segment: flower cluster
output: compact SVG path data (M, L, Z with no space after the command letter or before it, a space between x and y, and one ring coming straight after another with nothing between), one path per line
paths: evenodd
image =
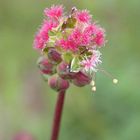
M98 70L98 66L101 62L101 54L99 49L105 45L105 30L98 25L95 21L92 21L92 17L89 12L90 11L84 10L77 10L74 6L68 16L64 15L63 6L59 5L57 6L53 6L50 8L46 8L44 11L45 18L39 30L35 36L34 43L34 48L38 50L42 55L38 62L39 67L44 77L48 77L49 86L58 91L60 90L64 90L68 88L70 82L77 86L84 86L91 83L92 79L94 79L95 72Z

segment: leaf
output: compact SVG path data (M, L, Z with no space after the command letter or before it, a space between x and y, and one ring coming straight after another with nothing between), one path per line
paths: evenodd
M51 30L51 32L50 30L48 34L50 39L52 42L56 42L54 41L58 38L62 38L62 33L59 31L55 30Z
M46 74L42 74L41 77L42 75L43 80L47 82L50 76Z
M48 32L48 35L51 36L56 36L57 31L53 30L52 30Z
M65 53L62 55L63 60L68 63L70 63L73 58L72 54L69 52Z
M70 69L71 72L79 72L80 68L79 62L79 58L77 56L73 58L71 62Z
M45 55L49 55L48 54L49 49L55 48L53 47L47 47L49 46L45 47L43 50L43 54Z
M62 24L62 30L66 29L67 28L74 28L76 23L76 19L73 17L68 17L66 21Z

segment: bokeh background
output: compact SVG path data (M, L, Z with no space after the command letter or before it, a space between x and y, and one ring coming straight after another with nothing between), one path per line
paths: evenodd
M112 84L112 80L103 74L98 72L96 81L97 87L97 92L92 94L90 86L79 88L72 86L68 91L65 103L63 118L60 136L60 140L140 140L140 93L139 89L140 85L140 29L140 0L55 0L0 0L0 140L12 140L14 135L20 132L26 132L34 136L36 140L49 140L53 113L57 94L48 87L47 83L43 81L40 75L36 64L39 54L32 49L32 45L34 34L42 21L43 17L42 13L45 7L49 7L53 4L62 4L66 7L65 10L68 11L74 6L81 9L86 9L90 10L96 20L106 29L108 42L102 50L103 56L103 62L102 66L108 71L113 74L119 79L119 84L117 85Z

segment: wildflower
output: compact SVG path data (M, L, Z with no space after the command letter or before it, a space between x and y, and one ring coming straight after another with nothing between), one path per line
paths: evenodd
M49 39L49 35L48 34L50 30L53 30L51 29L57 26L57 23L56 22L44 20L44 21L41 28L38 32L35 37L34 44L34 48L37 49L43 49L48 41Z
M83 33L82 36L82 45L87 46L91 43L91 36L87 35L89 34Z
M78 11L76 15L76 17L79 22L88 23L91 19L91 14L90 16L89 11L85 10L81 10L83 11Z
M93 53L92 56L90 58L86 57L85 58L81 63L81 64L84 68L85 71L90 73L93 72L97 72L96 66L97 68L98 64L99 64L103 61L100 60L101 54L99 51L95 50L91 52Z
M44 10L44 14L50 18L55 18L56 19L62 16L63 12L63 7L60 5L56 6L52 6L51 8L47 8Z
M77 28L72 31L72 32L69 36L69 40L70 40L76 44L77 46L80 45L81 45L82 41L82 31L81 33L80 29Z
M64 50L68 50L75 51L77 50L77 44L71 39L66 40L62 39L59 41L59 45L61 45L61 46Z
M90 35L88 36L95 35L97 32L99 27L95 24L90 24L86 26L84 30L84 33Z
M51 88L59 93L57 101L53 126L51 138L55 140L58 139L58 136L60 125L61 116L64 102L65 92L69 87L70 83L76 85L74 86L82 87L90 84L92 87L92 91L95 92L96 90L95 77L95 73L99 70L103 72L108 75L110 75L103 70L101 70L97 67L102 63L101 58L101 54L99 50L102 46L104 46L106 41L105 36L105 30L94 22L92 21L92 17L87 10L77 10L74 6L71 10L70 15L63 15L63 7L60 5L56 6L44 9L45 19L34 39L34 48L37 49L42 56L39 60L38 63L41 72L43 76L47 80L50 87ZM113 80L113 84L118 84L118 80L110 76Z
M99 29L96 34L96 37L92 40L95 41L96 44L100 47L104 45L105 43L105 37L104 30L103 29Z
M34 41L33 45L34 43L34 48L36 49L40 49L40 50L44 48L45 46L45 44L48 40L48 34L45 35L45 37L47 38L43 39L42 33L38 33L35 37Z
M60 85L63 83L67 84L72 83L78 86L84 86L90 83L94 78L93 74L97 72L99 64L101 64L101 54L99 50L105 43L105 30L101 27L96 22L92 22L92 17L87 10L78 10L75 8L73 8L68 16L63 15L63 7L60 5L56 6L52 6L51 8L47 8L43 11L47 17L43 21L43 23L40 28L34 40L34 48L38 49L43 56L39 61L39 67L42 74L48 75L49 84L52 89L58 90L62 89ZM96 87L92 85L92 90L95 91ZM117 83L115 79L115 83Z
M101 63L103 62L99 59L101 59L101 55L103 55L99 52L101 51L96 50L92 50L92 54L93 53L91 57L91 59L92 63L96 66Z
M49 20L44 20L41 28L40 31L44 32L48 32L54 28L58 26L58 22L57 21Z

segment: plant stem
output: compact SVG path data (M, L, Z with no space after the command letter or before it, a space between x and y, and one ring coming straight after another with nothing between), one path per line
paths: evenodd
M59 133L60 129L60 126L62 114L64 102L65 96L65 91L60 91L58 94L56 106L54 116L53 125L52 129L51 140L58 140Z

